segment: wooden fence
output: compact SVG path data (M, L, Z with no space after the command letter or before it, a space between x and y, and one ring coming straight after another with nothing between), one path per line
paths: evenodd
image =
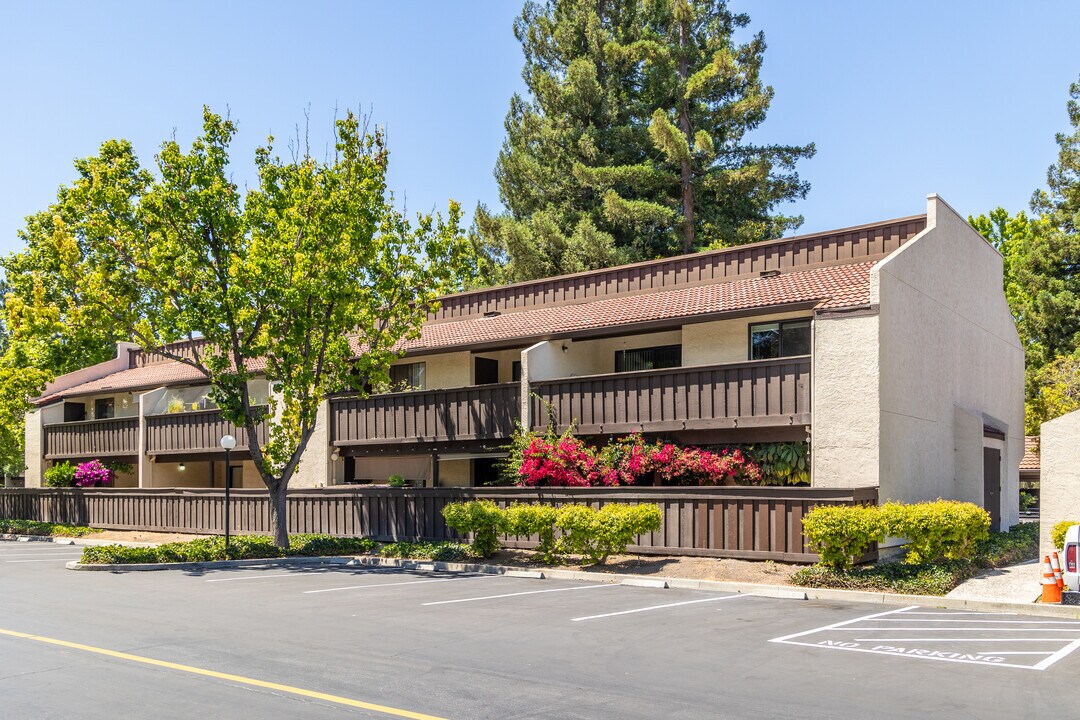
M665 518L660 531L640 536L631 551L647 554L688 555L814 563L818 557L806 547L800 523L805 513L815 505L876 503L877 488L833 489L760 487L611 488L423 488L347 487L289 491L288 501L290 532L366 536L382 540L444 540L458 537L444 523L440 511L449 502L489 498L503 507L513 502L582 503L597 507L613 502L658 504ZM207 489L48 489L0 489L0 518L68 523L111 529L198 533L223 532L224 491ZM232 531L239 533L268 533L267 492L259 490L232 490ZM526 548L535 544L527 539L506 538L507 546Z

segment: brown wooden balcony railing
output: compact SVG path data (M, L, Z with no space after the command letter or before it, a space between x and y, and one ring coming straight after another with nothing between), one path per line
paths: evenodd
M154 455L221 451L220 440L226 434L236 437L236 450L248 450L247 432L224 419L218 409L201 411L174 413L146 416L146 453ZM264 421L257 428L258 436L261 443L267 440L267 426ZM261 409L265 414L267 407L262 405Z
M562 430L573 422L579 434L647 432L804 424L809 423L810 357L804 356L774 360L597 375L533 382L532 423L536 430L547 426L549 404Z
M112 457L138 454L139 417L128 417L52 424L44 426L44 457L50 459L76 458L83 457Z
M333 398L330 405L332 444L339 446L387 443L502 439L510 436L520 415L520 382L449 389L405 392L370 396L366 398Z

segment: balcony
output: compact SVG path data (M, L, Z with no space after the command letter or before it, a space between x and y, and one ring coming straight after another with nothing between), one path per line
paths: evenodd
M535 430L543 430L548 424L548 405L553 409L561 431L573 422L579 434L654 432L809 424L810 414L810 356L781 359L706 366L618 373L542 381L533 384L532 421Z
M49 459L59 459L89 457L99 458L138 455L139 417L126 417L52 424L44 426L44 458Z
M222 418L221 410L211 410L150 415L146 417L146 453L152 455L169 455L216 452L221 451L220 439L227 434L236 437L236 451L244 451L248 449L247 431ZM260 443L267 441L267 426L264 421L256 428ZM257 410L267 413L267 406L258 406Z
M337 398L330 400L331 441L334 446L503 439L510 437L520 414L520 382L449 389L406 392L376 395L365 398Z

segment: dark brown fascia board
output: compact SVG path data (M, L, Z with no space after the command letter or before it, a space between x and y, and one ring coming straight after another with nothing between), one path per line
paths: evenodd
M138 393L147 392L162 388L187 388L207 384L204 380L203 382L185 382L178 384L163 384L159 383L120 388L102 388L63 395L55 400L39 404L35 398L29 402L39 408L45 408L67 400L98 395L104 395L122 393Z
M449 294L438 298L439 300L479 295L508 288L526 287L556 280L585 277L611 272L629 270L673 261L685 256L705 257L741 251L850 233L878 227L927 219L927 214L919 214L813 233L761 241L696 253L692 253L604 268L536 279ZM801 266L794 271L806 269L811 266ZM834 262L821 264L831 266L838 264ZM859 262L864 259L855 259L851 262Z
M669 318L562 333L550 333L515 337L480 343L417 349L406 353L405 357L418 357L455 352L489 352L510 349L545 341L570 340L593 340L632 334L647 334L673 330L685 325L721 320L814 309L821 301L810 301L777 305L734 311L725 311L674 318Z
M868 303L857 305L834 308L820 308L815 311L816 316L828 319L833 319L875 316L879 314L879 304L872 304Z

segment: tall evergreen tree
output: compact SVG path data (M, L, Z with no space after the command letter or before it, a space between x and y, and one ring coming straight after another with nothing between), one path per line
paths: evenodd
M777 204L806 196L808 186L793 169L798 159L813 156L814 146L748 145L744 136L763 122L774 92L759 80L765 44L760 32L745 44L736 44L731 36L750 22L746 15L730 13L722 0L550 0L544 5L529 1L514 26L525 53L524 77L532 98L513 97L506 122L507 136L495 170L507 215L493 216L481 207L476 221L487 252L505 261L504 280L516 280L774 237L800 224L802 218L773 214Z

